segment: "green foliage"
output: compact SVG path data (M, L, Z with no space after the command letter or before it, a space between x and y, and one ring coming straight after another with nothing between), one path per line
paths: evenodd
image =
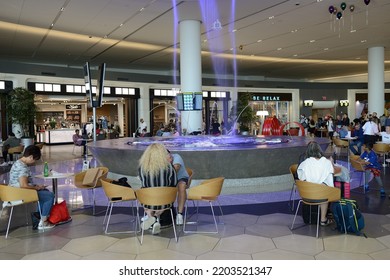
M238 117L237 121L235 122L240 123L240 131L249 131L251 124L254 120L254 113L252 109L249 105L249 103L251 100L251 94L247 92L248 93L239 93L237 103L237 105L233 107L232 108L230 113L231 119L235 119Z
M11 122L20 124L23 130L25 136L30 137L28 136L33 135L33 125L35 116L37 111L37 107L34 102L34 93L24 88L18 87L9 92L7 96L7 112L9 119Z

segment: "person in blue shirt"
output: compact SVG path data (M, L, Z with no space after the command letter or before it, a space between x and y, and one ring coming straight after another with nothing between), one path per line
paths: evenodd
M186 193L189 186L189 175L184 164L184 162L182 158L179 154L171 154L169 150L168 149L168 153L170 154L170 161L176 170L178 183L177 182L178 194L178 202L176 220L176 224L179 225L183 225L184 220L183 217L183 213L185 204L187 197L187 193Z
M357 137L357 139L353 140L350 141L349 148L353 154L358 155L360 155L362 150L361 148L364 142L364 132L359 122L355 123L355 128L351 133L351 137ZM355 145L357 147L357 151L355 147Z
M364 151L360 157L360 162L361 162L366 165L365 166L365 183L364 187L366 192L369 190L368 181L371 172L373 175L377 182L380 187L380 193L381 197L385 197L386 195L383 187L383 183L381 177L380 178L381 172L381 166L378 160L377 154L373 150L373 145L371 142L367 142L369 143L364 144Z

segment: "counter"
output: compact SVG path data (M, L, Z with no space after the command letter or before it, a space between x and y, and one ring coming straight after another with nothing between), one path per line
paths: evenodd
M47 144L66 144L73 143L73 138L72 138L75 133L75 129L58 129L56 130L49 130L44 132L45 136L44 137L44 142Z

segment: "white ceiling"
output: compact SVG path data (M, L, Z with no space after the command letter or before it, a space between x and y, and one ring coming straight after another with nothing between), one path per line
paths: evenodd
M363 0L338 1L318 0L199 0L45 0L0 0L0 62L11 66L13 62L50 66L60 66L68 69L81 67L87 61L96 66L105 61L109 71L170 74L179 72L179 64L173 64L174 57L179 58L180 44L174 41L179 39L177 25L180 20L191 19L198 19L202 21L201 37L202 41L202 71L204 76L224 75L233 76L235 64L238 76L242 79L253 77L268 79L299 80L310 81L342 76L367 74L368 47L385 46L385 70L390 70L390 0L371 0L367 6ZM340 6L343 1L347 6L340 21L328 11L331 4L341 11ZM216 52L223 55L223 70L213 70L211 57L216 57ZM202 18L200 10L200 2L204 4L206 18ZM213 29L213 23L217 20L221 23L223 29ZM231 2L235 2L235 8L232 16ZM355 6L352 12L351 5Z

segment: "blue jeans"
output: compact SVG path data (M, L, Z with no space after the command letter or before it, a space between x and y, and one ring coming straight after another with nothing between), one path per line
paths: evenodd
M37 191L39 199L40 209L41 207L41 212L42 216L49 216L50 212L54 202L54 193L51 192L47 190L40 190L38 191Z
M363 144L363 142L358 140L353 140L355 141L350 141L349 148L352 152L352 153L356 155L360 155L361 153L361 148ZM357 151L354 146L356 145L357 147Z

